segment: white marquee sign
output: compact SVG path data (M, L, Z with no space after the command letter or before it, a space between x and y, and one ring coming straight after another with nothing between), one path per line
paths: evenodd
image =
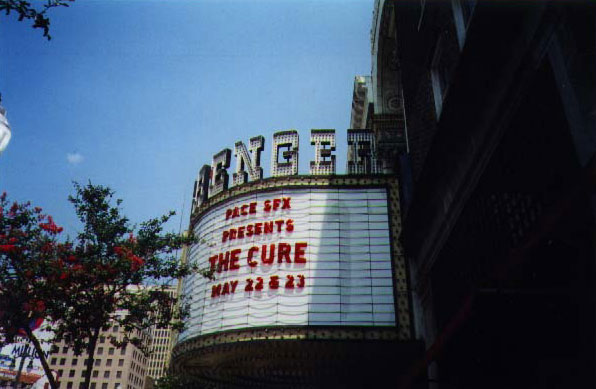
M223 203L205 212L195 226L194 233L201 241L190 249L189 260L203 268L213 268L214 280L198 275L187 276L183 284L183 293L189 300L191 310L186 329L180 336L179 341L192 337L227 330L267 326L300 325L350 325L395 326L395 319L386 189L280 189L270 192L248 194Z

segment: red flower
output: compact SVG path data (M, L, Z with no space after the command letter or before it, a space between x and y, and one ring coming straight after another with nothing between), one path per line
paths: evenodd
M114 253L117 255L121 256L123 255L125 251L126 250L119 246L117 246L113 248Z
M67 258L67 262L68 261L72 263L77 261L77 257L73 255L69 255Z
M16 246L13 244L10 244L6 245L0 245L0 252L8 253L13 252L16 250Z
M16 243L17 242L17 238L13 237L12 236L9 240L9 243L12 244Z
M61 272L59 279L61 280L65 280L68 276L68 274L63 272L62 274Z
M136 271L144 264L144 260L141 258L135 255L131 255L129 258L131 261L131 269L132 271Z
M39 223L39 227L46 231L51 233L54 234L61 233L63 230L63 228L58 226L54 223L53 218L50 216L47 217L48 222L46 223Z

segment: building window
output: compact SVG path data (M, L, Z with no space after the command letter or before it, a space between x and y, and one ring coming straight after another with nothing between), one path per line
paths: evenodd
M105 341L105 337L104 336L100 336L100 343L104 343Z
M122 374L122 370L121 372L120 370L116 372L116 378L121 378Z
M93 370L92 376L95 378L98 377L98 372L97 370Z
M107 359L106 362L106 366L111 366L112 364L112 359Z
M116 350L112 347L110 347L108 351L109 356L110 355L114 355L114 351Z
M116 325L116 327L115 325L112 329L113 332L118 332L119 328L120 327Z
M66 388L68 389L72 389L73 387L73 382L67 382L67 384Z
M108 383L102 383L102 389L108 389Z
M103 347L99 347L97 350L97 354L100 355L104 354L103 353Z
M90 389L96 389L96 383L91 383Z
M122 347L121 351L121 355L125 355L126 351L126 345Z
M65 358L61 358L60 361L60 365L65 365L66 358L65 360Z
M68 347L63 347L62 349L62 353L66 354L67 352L68 354Z
M95 366L100 366L101 364L101 360L99 359L95 359Z
M123 366L124 364L124 359L119 359L118 366Z
M57 358L52 358L50 364L55 365L57 361Z
M78 361L78 359L77 358L73 358L72 361L72 365L75 366L77 365Z
M111 371L107 370L105 371L104 372L104 378L109 378L110 374L110 372Z
M69 377L74 377L75 375L75 370L73 369L72 368L69 372Z

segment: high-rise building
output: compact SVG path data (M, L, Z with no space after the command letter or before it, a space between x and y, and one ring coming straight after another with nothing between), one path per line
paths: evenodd
M101 331L95 351L90 389L144 389L147 372L147 358L139 348L130 343L121 348L115 347L110 341L110 336L120 340L124 334L121 327L114 323L107 331ZM53 345L48 361L51 369L59 373L60 389L78 389L83 387L87 354L75 355L73 350L63 343L59 342ZM145 332L137 335L146 342L150 343L150 335Z
M175 336L170 327L159 327L155 326L145 331L135 332L135 336L141 339L148 354L144 355L140 348L130 343L123 348L118 348L111 344L110 337L121 340L125 334L116 323L108 330L100 333L94 356L94 369L92 373L91 385L90 389L139 389L151 384L164 375L168 368ZM80 387L84 381L84 376L86 352L79 356L74 355L73 350L66 346L63 341L53 345L49 360L51 369L58 372L60 376L61 388L76 389ZM173 286L165 290L171 298L178 295L178 286ZM149 286L144 288L153 288Z
M147 365L147 375L154 381L164 376L168 368L172 350L174 343L174 333L170 327L157 327L157 326L150 329L151 345ZM172 297L176 297L178 292L178 286L167 289L168 294Z

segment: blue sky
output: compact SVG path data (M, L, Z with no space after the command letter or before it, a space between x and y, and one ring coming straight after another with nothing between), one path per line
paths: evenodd
M16 17L0 15L0 89L13 133L9 146L0 157L0 189L8 192L10 198L21 201L30 200L52 215L72 236L79 227L67 197L72 191L72 180L110 186L122 200L125 214L136 223L174 209L178 214L169 228L178 230L182 208L182 229L187 226L193 184L199 168L204 164L211 164L212 155L242 139L246 144L251 136L264 135L266 144L262 162L265 178L270 175L271 135L278 130L297 129L300 134L300 174L308 174L308 162L315 157L309 138L311 128L334 128L337 132L337 153L338 173L345 173L346 130L349 126L353 79L355 75L370 73L370 33L373 0L282 1L141 1L77 0L69 7L50 12L52 41L48 42L26 22L17 22ZM236 165L233 157L230 174Z

